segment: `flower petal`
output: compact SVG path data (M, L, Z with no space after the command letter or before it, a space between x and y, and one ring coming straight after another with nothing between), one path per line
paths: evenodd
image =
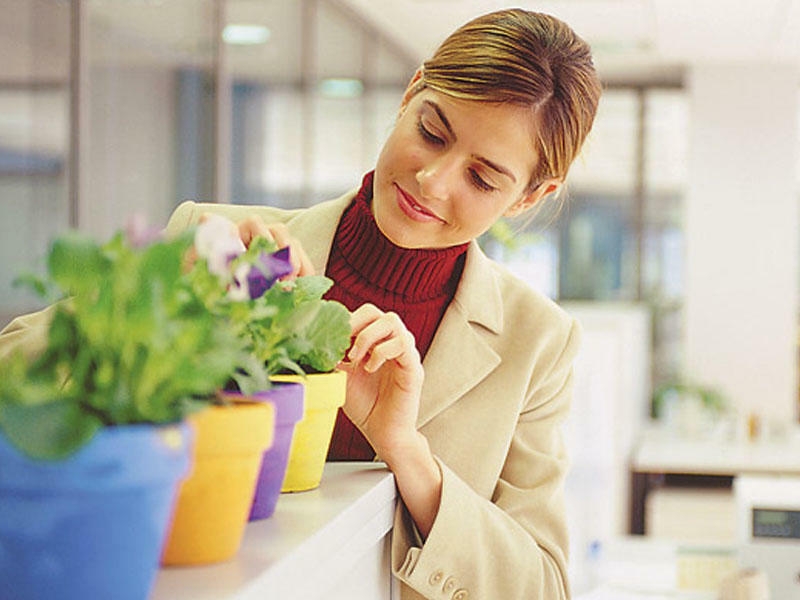
M290 259L290 247L284 247L271 254L263 253L259 256L259 260L264 267L268 277L278 279L292 272L292 265Z
M195 233L195 248L199 256L216 265L227 264L231 255L237 256L245 252L245 247L239 236L238 229L235 223L227 218L214 214L208 214L198 226Z
M126 224L126 236L130 244L134 248L143 248L163 238L162 231L158 228L148 225L146 217L142 213L138 212L132 215L128 220Z

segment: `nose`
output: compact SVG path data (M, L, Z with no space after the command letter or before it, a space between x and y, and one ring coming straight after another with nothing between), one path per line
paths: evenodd
M416 178L420 188L421 195L426 199L433 200L446 201L450 194L455 182L454 177L457 171L455 161L450 159L446 156L441 156L433 160L428 162L419 169L416 174Z

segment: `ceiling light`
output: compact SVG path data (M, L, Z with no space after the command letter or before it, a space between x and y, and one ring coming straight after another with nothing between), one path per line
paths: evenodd
M360 96L363 92L363 84L359 79L349 78L326 78L321 81L319 85L319 91L322 96L330 98L355 98Z
M251 45L262 44L268 41L271 34L270 30L265 26L259 25L235 24L229 24L223 29L222 36L224 42L234 45Z

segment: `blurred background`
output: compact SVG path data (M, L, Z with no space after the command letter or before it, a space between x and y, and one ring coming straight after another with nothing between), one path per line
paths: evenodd
M515 4L562 18L592 45L605 90L593 132L570 175L562 211L547 211L534 223L513 223L481 240L486 251L579 317L585 328L573 414L565 428L574 464L568 483L576 590L592 588L592 566L620 537L727 545L749 539L735 480L740 476L800 477L800 454L797 450L800 258L800 2L789 0L551 0ZM51 237L72 226L105 238L136 214L161 227L182 199L304 207L355 187L373 164L394 119L405 83L446 34L473 16L507 4L487 0L0 0L0 325L40 304L11 284L22 270L38 270ZM706 570L726 565L727 550L696 554Z

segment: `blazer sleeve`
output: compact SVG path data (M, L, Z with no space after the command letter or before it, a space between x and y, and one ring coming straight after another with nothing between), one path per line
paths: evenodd
M555 357L544 376L530 382L525 404L520 414L503 468L491 499L480 496L440 460L443 484L439 510L430 534L423 544L405 508L399 502L393 537L393 571L413 592L404 591L402 598L426 598L431 600L485 598L558 600L570 598L567 576L567 531L563 497L563 484L567 463L560 427L569 410L572 388L572 363L579 347L580 327L573 319L567 335L551 355Z
M21 351L26 358L30 360L41 354L46 348L49 328L56 305L55 304L36 312L19 316L13 319L0 333L0 360L4 359L16 351Z

